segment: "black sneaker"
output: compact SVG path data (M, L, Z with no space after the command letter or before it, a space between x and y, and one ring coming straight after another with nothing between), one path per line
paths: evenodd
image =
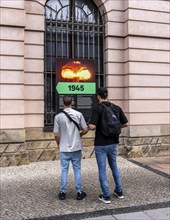
M60 200L65 200L66 196L66 193L62 192L60 192L59 195L58 195Z
M78 192L77 194L77 198L75 199L80 200L81 200L85 198L86 197L86 193L82 191L83 192Z
M123 191L119 192L115 190L114 189L114 193L113 193L117 198L122 199L124 198L123 192L121 192Z
M106 204L110 204L111 203L110 196L108 197L103 197L103 195L100 195L99 198L99 200L105 203Z

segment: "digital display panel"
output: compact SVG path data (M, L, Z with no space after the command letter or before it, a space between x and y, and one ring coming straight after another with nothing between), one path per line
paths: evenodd
M96 92L95 71L95 63L93 60L81 59L75 59L57 58L56 63L56 89L59 95L60 94L95 94Z

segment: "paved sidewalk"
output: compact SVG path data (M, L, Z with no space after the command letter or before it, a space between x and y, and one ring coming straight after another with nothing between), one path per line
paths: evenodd
M138 212L134 212L121 214L110 215L98 217L84 219L87 220L169 220L170 218L170 208L161 208L159 209L147 210Z
M67 196L66 200L62 201L58 199L60 168L60 164L59 161L42 162L33 163L27 166L11 167L0 168L1 188L1 216L2 220L41 219L55 220L54 219L64 220L89 219L93 217L99 217L98 220L107 220L106 217L113 219L129 219L125 217L126 213L130 213L127 215L136 215L136 211L138 216L143 215L151 215L146 213L153 212L153 209L158 209L159 213L165 212L165 217L169 206L170 196L170 182L167 174L166 176L158 174L142 167L123 158L119 157L118 162L122 178L125 199L120 200L112 196L112 204L105 204L98 200L98 195L101 193L98 178L97 167L95 159L88 159L82 160L83 189L87 194L87 198L81 201L76 201L76 194L74 184L74 178L72 168L70 168L68 183ZM112 192L114 189L114 184L110 170L108 168L109 184ZM159 210L161 208L165 208L164 211ZM152 211L146 211L150 209Z

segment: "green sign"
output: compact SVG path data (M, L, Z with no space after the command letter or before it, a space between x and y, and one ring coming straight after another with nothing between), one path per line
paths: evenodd
M60 94L95 94L96 92L96 83L94 82L80 83L82 82L59 82L56 87L57 92Z

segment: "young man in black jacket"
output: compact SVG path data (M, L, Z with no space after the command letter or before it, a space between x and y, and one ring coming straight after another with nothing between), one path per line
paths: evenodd
M115 183L116 187L115 188L114 193L119 199L124 198L122 190L122 184L119 170L117 164L117 154L119 139L119 134L116 134L112 136L107 136L102 133L102 115L104 111L104 107L100 103L104 104L105 106L109 106L110 104L107 99L108 93L107 89L103 87L102 87L97 90L97 97L99 101L99 104L92 109L92 112L91 117L89 123L89 129L92 130L96 130L95 133L94 147L98 168L100 185L102 190L102 195L99 196L99 200L100 200L107 204L111 203L110 196L110 192L108 186L107 176L106 171L106 157L108 160L109 166L110 166ZM116 105L112 104L114 109L118 113L119 117L119 119L122 128L127 126L128 121L124 113L120 107Z

